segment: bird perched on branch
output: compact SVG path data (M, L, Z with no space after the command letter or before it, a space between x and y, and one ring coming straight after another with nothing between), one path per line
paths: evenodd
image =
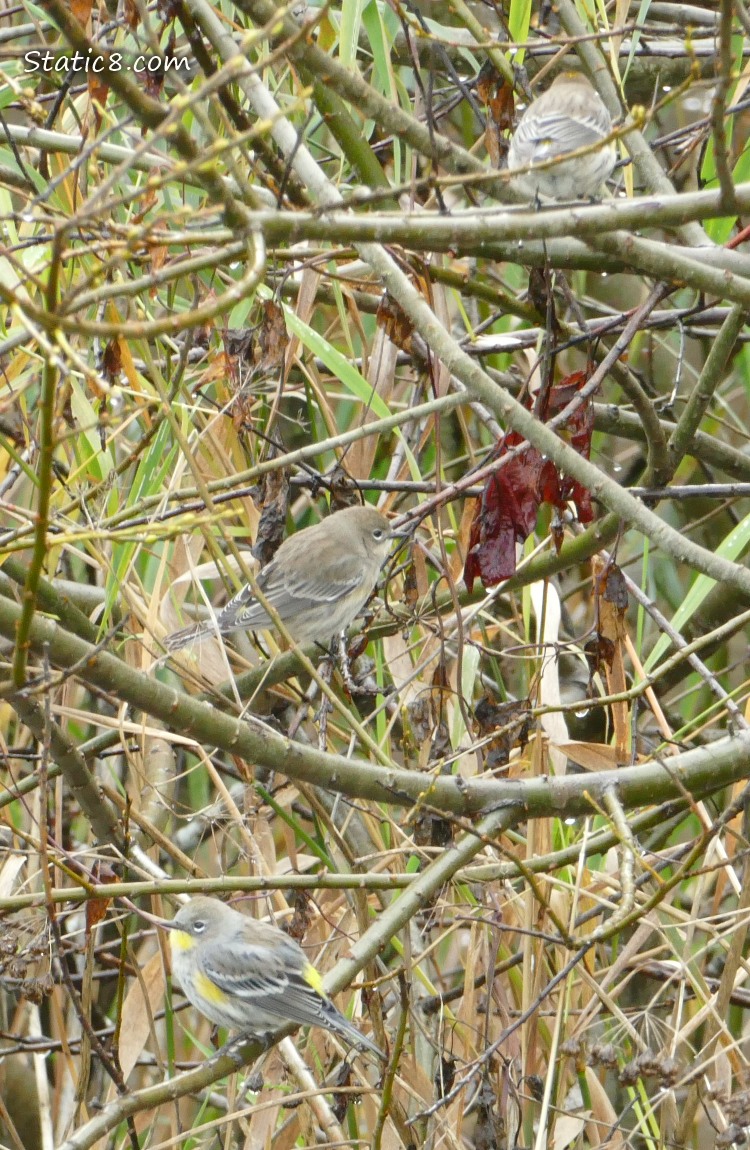
M384 1055L375 1044L341 1014L325 992L320 974L311 964L296 941L277 927L251 918L211 897L197 895L184 905L169 925L173 972L190 1003L215 1024L262 1040L288 1024L320 1026L335 1033L350 1045L366 1049L382 1060Z
M512 172L534 165L546 165L537 170L519 171L513 182L528 196L542 196L558 200L584 199L596 195L613 170L616 158L615 144L608 138L612 132L612 121L605 105L586 77L579 73L567 71L560 74L546 91L533 101L523 114L512 137L508 157L508 169Z
M286 539L268 565L261 570L256 580L257 588L277 614L293 639L300 644L316 642L325 645L348 628L372 594L393 540L400 533L392 531L388 520L375 507L358 506L344 509ZM248 584L209 622L189 626L168 636L164 642L169 652L176 651L203 636L217 633L223 636L242 630L261 630L272 626L272 620Z

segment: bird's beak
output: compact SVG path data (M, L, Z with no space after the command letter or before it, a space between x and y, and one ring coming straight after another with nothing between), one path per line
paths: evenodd
M159 918L155 916L149 916L150 921L159 928L169 931L174 930L174 925L173 921Z

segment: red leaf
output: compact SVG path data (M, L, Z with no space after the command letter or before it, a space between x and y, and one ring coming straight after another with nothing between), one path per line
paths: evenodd
M572 500L580 522L589 523L594 518L589 491L572 478L561 474L551 460L545 460L535 448L527 447L487 480L472 525L464 576L467 589L471 592L475 578L479 576L484 586L489 587L511 577L516 571L516 543L523 543L535 528L539 506L545 502L561 512ZM593 413L590 397L586 397L577 410L558 429L582 458L589 459L593 427ZM586 372L574 372L548 393L545 416L550 418L564 410L588 380ZM517 432L509 432L499 446L498 454L501 458L524 440Z
M589 459L594 422L593 408L590 395L581 404L573 414L567 418L560 430L566 432L569 443L583 458ZM560 412L574 399L577 392L586 384L588 377L586 372L578 371L573 373L550 391L548 409L548 413L550 417ZM593 518L593 511L588 490L572 478L565 477L561 478L561 502L556 505L560 508L569 501L574 502L580 523L590 523Z
M515 543L522 543L535 527L540 501L540 477L546 465L536 448L528 447L487 480L471 530L468 554L464 572L465 585L471 591L474 579L478 575L486 588L514 575L516 567ZM515 433L508 433L501 449L501 455L523 440Z

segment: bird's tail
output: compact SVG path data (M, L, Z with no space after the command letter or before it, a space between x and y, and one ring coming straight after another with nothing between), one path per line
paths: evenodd
M326 998L323 1010L325 1018L325 1026L340 1035L349 1045L368 1050L382 1061L387 1061L387 1057L379 1047L341 1014L331 1001Z
M182 629L176 631L165 637L163 641L168 652L174 652L179 650L190 644L196 640L208 634L216 634L216 630L212 625L200 624L193 624Z

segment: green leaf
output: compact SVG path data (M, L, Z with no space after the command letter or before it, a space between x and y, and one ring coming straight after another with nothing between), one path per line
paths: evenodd
M37 169L30 164L26 164L22 167L18 162L17 157L8 149L0 148L0 165L3 165L13 171L17 171L31 181L38 192L42 192L48 188L48 183ZM0 108L4 106L3 98L6 93L0 92Z
M477 647L465 645L463 649L461 664L461 675L460 692L467 709L471 707L480 664L480 653ZM451 734L451 745L454 750L461 746L465 738L470 744L471 738L466 728L462 709L457 702L454 710Z
M511 0L508 24L511 39L516 43L524 43L528 37L532 7L531 0ZM524 52L520 51L515 54L514 61L520 64L523 60Z
M737 217L731 216L711 219L705 221L705 230L710 239L716 244L720 246L724 245L729 239L737 221ZM747 147L740 156L733 171L733 184L738 188L746 183L750 182L750 147ZM707 187L718 187L718 179L714 178L707 183ZM714 142L710 141L711 149ZM713 153L711 159L713 164Z
M341 9L341 18L339 32L339 57L342 64L346 67L351 69L356 63L358 48L359 31L362 21L362 14L363 0L342 0Z
M162 489L163 483L173 465L178 449L176 443L167 451L171 430L166 420L158 430L154 439L140 460L126 500L126 507L134 506L141 498L158 494ZM101 622L102 631L107 628L113 606L123 582L126 578L133 558L140 543L136 541L127 540L123 542L112 542L112 561L107 574L105 590L105 604Z
M632 36L630 49L623 77L623 85L627 77L632 63L639 45L641 34L640 26L645 24L651 4L651 0L641 0L636 19L636 28Z
M701 574L695 580L682 603L675 613L671 621L673 628L679 632L689 621L716 584L716 580ZM735 561L750 543L750 513L726 536L716 551L717 556ZM644 669L648 672L656 666L671 644L671 640L662 634L644 664Z
M284 307L288 329L297 336L308 350L323 361L326 366L353 396L357 398L379 418L387 418L392 414L384 401L351 363L325 339L287 307Z
M99 432L99 420L96 412L78 379L71 377L71 409L74 419L80 430L73 440L74 453L78 468L84 479L102 481L108 476L114 465L110 451L102 448ZM70 475L69 482L82 477Z
M376 90L395 100L396 96L390 50L386 43L386 33L379 5L374 2L365 5L362 15L362 23L366 31L373 59L372 77L371 81Z
M260 783L256 783L255 788L262 799L274 812L295 834L319 860L325 867L332 871L336 870L334 861L321 843L307 833L301 825L298 819L274 799L270 792L265 789Z

